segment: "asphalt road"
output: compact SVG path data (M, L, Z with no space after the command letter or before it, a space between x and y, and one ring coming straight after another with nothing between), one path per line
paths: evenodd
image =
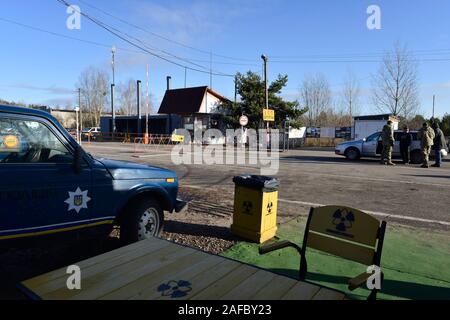
M296 150L280 155L279 173L275 175L281 182L279 195L280 201L279 215L287 217L306 214L311 206L333 204L346 205L366 211L387 220L409 225L450 230L450 161L445 161L443 167L424 169L417 166L405 166L399 163L396 167L381 166L376 159L365 159L355 162L350 162L330 151ZM232 180L233 176L246 173L260 174L260 167L256 165L224 165L188 164L174 165L171 159L170 147L164 146L156 148L152 146L135 154L133 145L114 143L94 143L83 147L96 156L130 161L165 167L175 170L180 176L181 191L198 192L212 194L229 205L232 201L234 189Z

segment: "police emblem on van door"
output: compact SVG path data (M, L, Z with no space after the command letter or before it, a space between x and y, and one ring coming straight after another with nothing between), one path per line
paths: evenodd
M88 190L84 191L83 191L78 187L76 191L74 192L68 192L69 194L69 198L64 202L69 205L68 210L69 211L74 210L78 213L83 209L87 209L88 207L87 203L92 199L88 196Z

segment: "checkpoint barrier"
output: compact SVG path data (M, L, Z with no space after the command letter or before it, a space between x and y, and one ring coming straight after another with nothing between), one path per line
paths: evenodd
M84 133L80 134L81 136L81 141L86 142L89 144L92 142L111 142L132 143L134 140L134 138L139 136L138 134L130 133L114 132L116 133L109 132L105 132L93 133L95 134L88 132L90 133Z
M155 135L150 135L142 137L138 137L134 138L134 152L135 154L161 150L166 146L170 146L174 144L183 143L184 141L184 136L175 135L171 135L153 134Z

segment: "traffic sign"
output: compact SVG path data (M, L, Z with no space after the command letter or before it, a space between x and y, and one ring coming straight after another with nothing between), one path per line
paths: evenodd
M239 122L242 127L243 125L243 127L248 125L249 120L247 116L244 115L240 117Z
M263 109L263 120L269 122L274 122L275 120L275 111L271 109Z

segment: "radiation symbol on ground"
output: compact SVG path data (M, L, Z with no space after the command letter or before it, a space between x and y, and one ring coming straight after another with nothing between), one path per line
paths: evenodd
M157 291L160 292L163 297L169 297L173 299L177 298L181 298L187 296L190 291L192 291L192 286L190 282L182 280L178 281L174 281L172 280L167 283L163 284L162 284L158 287Z
M251 202L249 201L244 201L243 204L244 213L247 214L251 215L252 213L252 208L253 206Z
M268 203L267 208L268 215L272 214L273 206L273 202L269 202L271 203Z
M345 232L352 227L355 220L354 214L352 212L345 209L338 209L333 215L333 223L338 231Z

